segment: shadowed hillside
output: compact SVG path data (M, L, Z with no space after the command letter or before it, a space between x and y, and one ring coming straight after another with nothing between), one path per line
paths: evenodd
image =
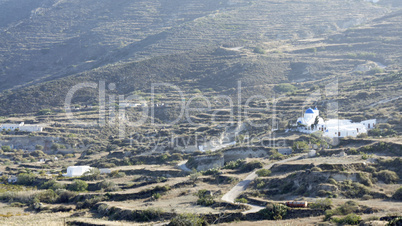
M4 1L0 2L4 18L0 35L0 52L1 80L0 89L14 88L70 75L89 70L105 65L114 63L136 61L157 56L173 54L184 51L189 51L207 46L231 45L238 46L258 45L275 40L295 40L321 36L367 22L386 13L389 9L359 1L320 1L316 0L290 1L209 1L137 1L133 2L124 0L114 1L105 0L99 1L47 1L20 5L18 1Z

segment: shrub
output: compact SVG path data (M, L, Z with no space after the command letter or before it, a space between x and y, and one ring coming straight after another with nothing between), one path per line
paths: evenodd
M19 202L14 202L10 204L10 207L20 207L20 208L25 206L27 205Z
M36 145L35 148L35 150L43 150L44 147L41 145Z
M390 183L394 183L398 181L399 181L399 177L395 172L388 170L382 170L377 173L377 178L385 183L390 184Z
M368 188L362 184L355 182L350 183L350 184L345 181L341 186L342 190L344 191L343 194L345 197L350 198L360 198L367 194L370 194L370 192L369 188Z
M241 159L235 161L231 161L227 163L226 164L224 167L224 169L237 169L241 167L241 166L245 164L245 161L243 160L239 160Z
M371 179L364 173L358 173L357 176L360 182L365 185L367 186L371 186L373 185Z
M313 167L312 169L311 167L311 172L320 172L323 170L321 168L317 167Z
M280 153L276 150L271 150L269 151L270 157L269 155L270 160L281 160L285 158L285 156Z
M328 198L324 199L322 199L315 201L317 202L311 203L310 202L309 207L313 209L316 209L327 210L332 208L332 200Z
M234 200L236 201L234 202L241 203L248 203L248 200L244 198L239 198Z
M20 173L17 178L18 178L17 183L23 185L29 186L33 185L33 184L37 178L37 176L35 174L31 173Z
M307 142L303 141L297 141L296 143L295 141L292 147L292 148L294 151L303 150L301 151L305 152L309 150L309 146Z
M363 160L366 160L373 157L373 155L370 155L366 153L362 152L360 152L361 155Z
M118 190L118 188L114 182L105 180L103 181L98 183L97 185L98 189L102 189L107 192L114 191Z
M264 219L271 220L280 220L285 216L286 216L288 209L289 208L281 204L268 204L267 207L259 211L258 214L264 218Z
M402 225L402 217L397 217L389 221L390 222L386 225L393 226L397 226Z
M348 214L348 215L342 218L333 218L333 222L344 225L344 224L353 225L358 225L362 220L361 216L355 215L357 214L351 213L353 214Z
M68 186L68 189L72 191L77 191L79 192L86 191L88 187L88 184L84 181L76 179L73 183Z
M257 189L259 189L264 188L266 184L265 183L263 180L257 179L255 182Z
M58 196L55 191L51 190L46 190L36 195L36 197L40 202L51 203L55 203L58 198Z
M317 195L320 197L325 197L329 195L333 195L332 194L330 191L324 190L319 190L318 192L317 190Z
M169 154L163 154L159 156L159 163L163 163L167 162L170 156Z
M373 196L369 195L365 194L367 195L363 195L362 199L365 200L369 200L373 199Z
M207 223L203 218L199 218L197 215L193 214L179 214L172 218L171 222L167 225L172 226L198 226L207 225Z
M392 197L394 199L400 201L402 201L402 187L400 187L400 188L396 190L396 191Z
M57 192L59 199L58 197L58 202L61 203L67 203L71 201L76 197L76 193L74 192L63 189L58 189L57 191L56 189L56 194Z
M189 175L189 180L194 184L195 184L199 177L200 175L201 177L201 173L197 172L195 172Z
M37 115L48 115L52 113L51 109L43 109L38 112L37 111Z
M102 177L100 173L100 170L96 168L91 168L89 171L84 174L81 178L84 180L90 180L90 181L102 179Z
M205 189L201 189L203 190L199 190L196 195L197 195L199 199L197 200L197 204L199 205L208 206L213 205L215 202L212 195L207 194L207 190Z
M332 178L329 178L327 182L331 184L336 185L338 184L336 180Z
M259 177L265 177L270 175L271 173L271 171L267 169L259 169L261 170L257 170L256 173Z
M127 175L123 172L119 172L117 169L116 171L112 171L109 175L109 177L116 178L121 178L126 176Z
M78 202L76 206L77 206L77 209L89 209L95 206L97 203L105 200L105 196L98 196L94 197L90 199L86 199L82 202Z
M0 193L0 200L4 202L18 202L26 204L32 204L34 199L35 199L35 192L31 192L23 191L16 192L6 191L8 192Z
M276 85L274 88L275 91L280 92L284 92L284 93L288 92L292 92L297 90L298 89L294 86L288 83L283 83Z
M253 170L258 168L262 168L263 166L264 165L260 162L256 160L252 161L243 165L240 169L240 171L245 172L249 172Z
M213 168L214 169L209 169L201 173L204 175L216 175L220 174L220 173L219 169Z
M369 72L368 70L368 74L373 74L384 73L384 69L380 67L374 67L376 68L372 68Z
M55 143L53 143L51 147L51 150L56 151L60 149L61 149L59 144Z
M2 146L1 149L5 152L11 152L11 150L12 150L10 146Z
M261 54L265 54L266 52L262 47L258 46L254 48L253 52L256 53Z
M156 193L152 195L152 198L156 200L160 198L161 196L161 194L160 193Z
M162 213L164 213L159 209L149 208L145 210L144 210L138 214L137 219L139 221L149 221L159 219Z
M356 212L359 208L358 203L357 203L353 201L348 201L339 207L334 210L328 210L325 212L325 216L324 220L329 220L332 216L337 215L345 215L350 214Z
M59 189L63 189L64 187L64 185L57 182L56 180L52 179L50 180L49 180L43 183L40 187L42 189L50 189L55 191L55 190Z

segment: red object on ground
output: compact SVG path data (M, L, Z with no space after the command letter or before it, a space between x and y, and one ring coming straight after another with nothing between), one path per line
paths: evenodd
M304 201L289 201L291 202L286 202L286 205L289 207L299 207L306 208L308 205L308 203Z

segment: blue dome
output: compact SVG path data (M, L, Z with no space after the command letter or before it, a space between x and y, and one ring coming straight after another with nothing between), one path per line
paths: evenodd
M316 106L314 109L314 110L318 110Z
M314 111L310 108L308 108L305 113L308 114L314 114Z

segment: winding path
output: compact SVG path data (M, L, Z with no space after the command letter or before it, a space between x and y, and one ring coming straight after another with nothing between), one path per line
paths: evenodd
M222 200L227 202L234 203L235 199L244 191L245 191L251 182L256 178L257 178L256 170L251 173L243 180L237 184L228 192L224 195L223 194ZM292 161L303 157L306 154L303 154L286 159L275 162L263 167L263 169L271 169L274 164L283 163L290 161ZM254 205L246 204L251 207L251 209L243 213L252 213L257 212L262 209L265 207L263 207Z

